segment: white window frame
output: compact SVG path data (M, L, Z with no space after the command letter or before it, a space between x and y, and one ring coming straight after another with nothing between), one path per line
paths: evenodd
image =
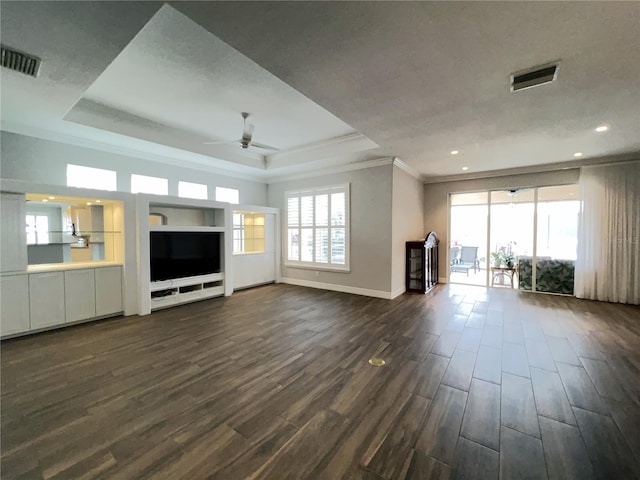
M215 200L219 202L225 202L233 204L239 204L239 190L237 189L216 186L215 191Z
M160 177L156 177L138 174L131 174L131 193L140 193L160 195L168 195L168 179ZM138 187L134 188L134 184L136 179L144 181L149 181L153 188L145 188L149 185L146 185L142 188ZM156 187L161 187L160 189L156 189Z
M245 249L245 213L232 213L233 221L233 253L244 253Z
M36 245L49 244L50 240L49 231L49 219L48 215L36 213L29 213L26 215L27 235L27 245ZM38 223L42 223L46 224L46 231L38 231Z
M68 187L73 187L112 191L117 191L117 172L115 171L98 168L72 164L67 164L66 171L66 181Z
M346 272L350 272L350 183L342 184L289 191L285 191L285 220L283 223L284 265L292 267ZM313 248L312 258L316 259L316 234L315 232L317 228L328 228L329 248L327 262L293 260L289 259L289 229L296 226L290 227L289 222L289 199L305 197L306 196L313 196L313 226L305 228L312 228ZM344 228L345 232L345 241L344 264L335 264L331 263L331 230L334 228ZM345 214L344 225L331 225L331 193L345 193ZM328 226L316 226L316 195L329 194L328 209ZM299 199L298 204L298 222L297 227L300 231L302 230L300 210L302 205ZM302 249L300 248L298 257L301 258Z
M208 187L206 184L192 183L194 182L178 181L178 196L182 198L187 198L208 200Z

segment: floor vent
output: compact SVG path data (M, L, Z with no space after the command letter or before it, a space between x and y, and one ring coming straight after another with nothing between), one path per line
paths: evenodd
M2 45L1 48L1 66L33 77L37 76L41 61L36 57Z
M513 92L553 82L557 77L559 65L558 62L536 67L512 74L511 77L511 91Z

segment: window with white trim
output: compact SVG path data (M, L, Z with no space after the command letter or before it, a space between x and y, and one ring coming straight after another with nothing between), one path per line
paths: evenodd
M116 171L70 164L67 164L67 169L66 173L67 181L67 186L72 187L95 189L113 191L117 191L117 175Z
M233 253L241 253L245 251L245 214L237 212L239 213L233 212Z
M326 269L349 270L349 184L318 188L296 191L286 192L286 259L285 264L292 266L306 266Z
M135 174L131 174L131 193L145 193L161 195L168 195L168 179Z
M231 188L221 187L216 187L215 194L215 200L221 202L226 202L234 204L239 204L239 190Z
M183 198L204 199L208 199L208 190L207 185L182 181L178 181L178 196Z
M26 224L27 244L31 245L34 244L48 244L50 240L49 237L48 215L27 214L26 217Z

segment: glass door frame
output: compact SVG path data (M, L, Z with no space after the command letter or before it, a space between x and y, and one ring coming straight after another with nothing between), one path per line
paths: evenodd
M489 189L449 192L447 201L448 209L447 228L448 242L450 247L451 241L452 196L460 194L481 193L487 193L487 204L486 247L485 256L487 265L485 279L485 289L490 287L490 274L491 232L491 202L492 192L500 192L509 191L509 188L495 188ZM536 287L537 267L538 239L538 215L539 189L541 188L578 185L575 183L562 183L561 184L530 186L514 187L513 189L519 190L524 189L533 189L533 218L532 267L531 290L522 290L538 293L549 293L547 292L538 292ZM446 265L451 265L451 248L447 248L446 259ZM448 268L446 279L448 283L451 283L451 269ZM518 274L517 283L515 289L520 290L520 277Z

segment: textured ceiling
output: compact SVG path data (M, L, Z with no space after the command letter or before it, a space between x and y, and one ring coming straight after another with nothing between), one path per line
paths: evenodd
M177 158L200 165L271 174L340 164L383 156L397 156L424 176L437 176L477 172L570 161L578 151L586 158L640 152L640 2L171 2L187 19L156 2L133 2L2 2L2 42L44 58L42 76L30 83L2 70L2 127L14 131L45 131ZM241 127L238 111L255 112L256 141L287 148L320 142L320 146L274 157L266 172L259 156L224 149L209 153L200 149L204 137L226 139ZM516 93L509 92L509 74L515 71L556 60L561 62L557 82ZM323 141L350 132L358 140L339 147ZM611 128L606 133L596 134L594 128L604 123ZM68 113L70 119L93 127L61 121Z

